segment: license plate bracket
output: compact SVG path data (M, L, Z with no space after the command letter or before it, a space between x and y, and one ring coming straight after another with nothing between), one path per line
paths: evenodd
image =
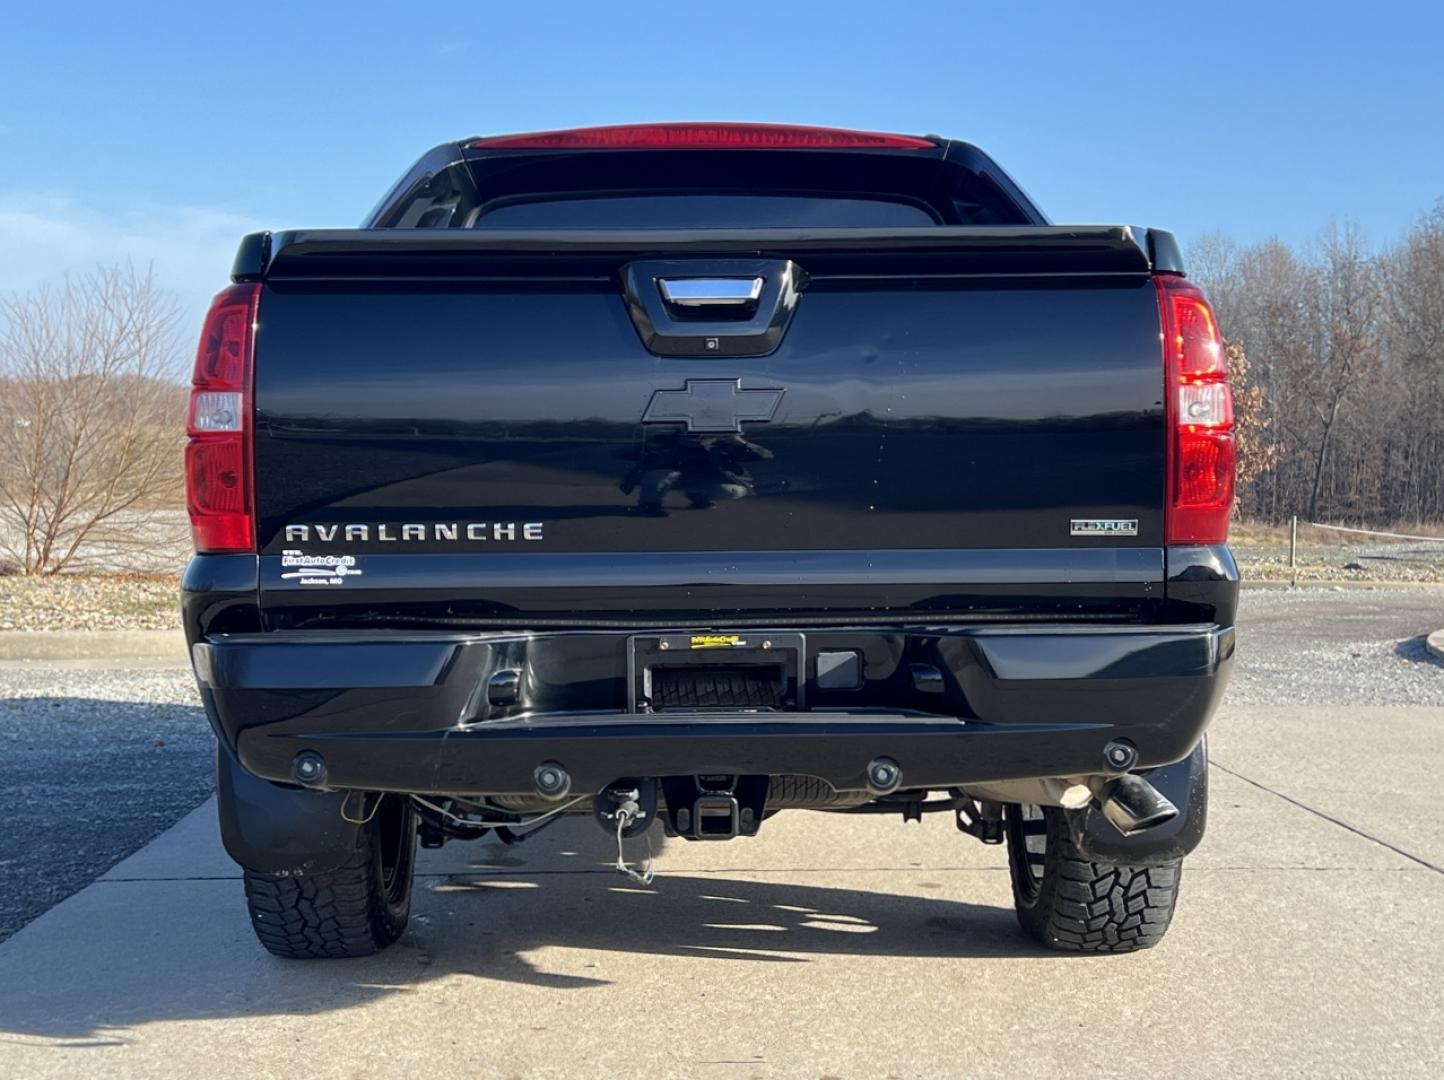
M664 668L668 676L685 675L690 668L699 675L731 669L741 672L777 672L780 684L776 707L760 708L746 701L728 702L724 697L713 704L695 706L696 711L801 711L805 706L805 634L786 632L707 632L634 635L628 641L628 707L631 712L648 713L662 711L657 701L655 673Z

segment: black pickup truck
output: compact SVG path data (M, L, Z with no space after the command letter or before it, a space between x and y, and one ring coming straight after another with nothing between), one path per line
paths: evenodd
M620 849L648 827L697 842L755 835L778 810L953 815L961 832L1008 847L1019 921L1047 947L1122 952L1156 944L1173 914L1182 861L1205 830L1207 725L1231 668L1238 575L1225 541L1233 493L1232 405L1215 320L1168 233L1133 227L1058 227L978 148L950 139L754 124L663 124L468 139L431 149L358 228L248 235L202 331L188 421L187 481L196 550L183 579L183 617L197 679L218 740L220 830L242 868L254 928L266 948L285 957L360 956L395 941L408 921L416 847L487 835L513 843L568 815L591 815Z

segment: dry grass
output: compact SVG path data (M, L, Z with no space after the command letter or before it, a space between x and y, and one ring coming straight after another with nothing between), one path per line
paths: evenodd
M1303 582L1364 581L1397 582L1444 582L1444 527L1437 523L1404 522L1376 529L1410 536L1439 537L1441 542L1414 541L1325 530L1300 521L1295 568L1289 565L1290 526L1240 522L1231 527L1230 543L1246 580L1295 580Z
M1288 546L1291 527L1286 523L1278 525L1257 522L1235 521L1230 526L1230 544L1247 546ZM1301 520L1299 524L1299 543L1317 547L1343 547L1358 546L1362 543L1388 543L1388 537L1370 537L1319 528ZM1389 525L1347 526L1351 528L1367 528L1374 531L1414 536L1436 537L1444 542L1444 523L1397 522Z

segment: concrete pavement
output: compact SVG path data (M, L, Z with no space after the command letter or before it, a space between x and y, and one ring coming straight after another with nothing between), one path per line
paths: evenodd
M1444 710L1419 708L1276 710L1230 709L1215 724L1213 789L1210 836L1188 864L1176 926L1160 949L1126 958L1044 955L1015 929L1002 853L961 836L940 816L923 824L792 812L770 821L759 839L714 846L659 841L657 887L643 891L608 870L609 842L591 823L565 823L520 847L462 843L423 856L413 930L388 954L364 961L297 963L271 959L251 939L236 871L218 847L211 803L0 946L0 1077L450 1076L1017 1077L1148 1069L1168 1075L1433 1076L1444 1053L1444 878L1438 817L1424 806L1444 737ZM1388 751L1380 772L1335 767L1347 731L1365 732ZM1370 785L1387 775L1390 798L1377 800Z

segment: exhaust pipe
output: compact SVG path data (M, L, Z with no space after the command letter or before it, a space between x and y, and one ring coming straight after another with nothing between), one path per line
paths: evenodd
M1112 779L1096 778L1094 792L1105 818L1124 836L1130 836L1164 824L1179 815L1178 808L1143 777L1133 774L1125 774Z

